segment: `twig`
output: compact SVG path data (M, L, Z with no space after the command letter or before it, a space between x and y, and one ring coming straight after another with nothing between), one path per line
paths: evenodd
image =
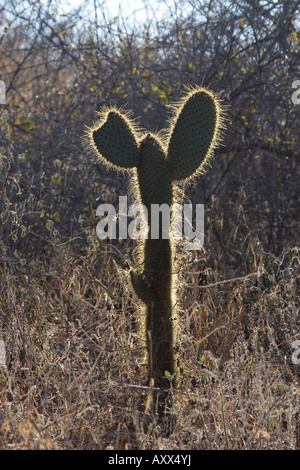
M221 392L221 404L222 416L224 427L225 438L226 442L226 446L227 450L229 449L227 433L225 417L224 410L224 404L223 395Z
M230 282L243 281L250 279L250 278L255 276L255 277L259 276L260 273L258 272L254 272L256 273L251 273L245 276L228 279L205 285L198 285L197 288L202 289L212 287ZM194 289L196 287L193 285L187 285L186 287Z

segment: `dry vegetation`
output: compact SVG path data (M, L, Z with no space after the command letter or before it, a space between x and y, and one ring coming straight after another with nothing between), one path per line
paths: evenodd
M201 3L204 10L212 3L192 1L193 15L184 17L181 24L175 16L167 25L135 32L119 20L88 25L83 22L80 9L69 19L30 3L27 11L16 1L1 7L10 27L0 41L2 78L7 85L7 104L1 107L0 202L0 339L6 343L6 362L0 365L0 449L181 449L190 450L217 449L291 449L300 450L300 365L293 363L291 342L300 339L299 296L300 260L299 235L299 116L290 100L291 73L299 55L299 40L293 36L299 3L292 2L277 13L273 2L256 14L248 1L233 2L230 8L218 2L205 21L197 19ZM180 387L175 392L177 407L159 422L155 403L150 407L151 389L146 387L143 354L138 339L138 309L123 283L132 258L133 241L99 242L96 237L96 207L103 201L117 202L117 196L126 194L126 177L113 175L90 160L80 143L86 125L90 125L99 106L110 102L118 107L126 102L137 115L143 114L142 126L153 130L166 124L169 102L178 98L184 84L209 84L217 92L223 90L224 101L231 106L225 145L217 153L211 168L199 185L186 190L191 201L205 203L205 251L187 254L181 268L179 294L182 311L179 321L178 359L182 375ZM228 25L244 36L235 37ZM268 29L272 20L274 29L270 38ZM262 74L270 74L267 87Z
M53 249L53 255L25 270L21 260L12 273L1 273L1 321L7 349L7 367L1 366L1 448L21 449L265 449L300 448L299 409L300 392L299 381L299 367L292 364L290 342L299 336L299 299L296 294L300 268L300 253L295 247L278 258L260 254L258 265L253 256L253 269L242 278L223 283L226 272L207 266L198 271L199 262L195 260L184 269L185 286L180 289L184 311L180 319L179 359L183 378L180 389L176 391L177 407L175 424L157 423L155 410L147 408L149 391L138 385L145 385L141 351L137 341L136 313L130 297L123 292L115 260L115 248L108 244L98 248L95 254L92 234L87 252L77 257L77 250L58 246ZM204 274L207 285L202 284Z

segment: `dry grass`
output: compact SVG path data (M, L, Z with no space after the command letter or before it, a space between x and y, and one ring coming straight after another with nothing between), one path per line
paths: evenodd
M0 447L9 449L267 449L300 448L299 405L299 366L292 364L290 343L299 337L299 301L296 291L299 280L299 249L293 248L277 259L263 255L255 269L234 281L221 282L225 273L208 268L206 258L195 260L183 266L182 275L186 285L180 291L183 312L180 319L178 353L182 382L175 394L177 405L173 412L173 418L158 422L155 406L149 406L151 391L145 387L145 369L142 362L143 354L139 346L135 308L129 294L124 291L115 261L117 249L105 243L95 250L95 240L90 233L88 249L79 257L74 256L78 248L62 245L42 260L29 267L20 263L10 270L1 268L1 337L6 343L6 365L0 366Z

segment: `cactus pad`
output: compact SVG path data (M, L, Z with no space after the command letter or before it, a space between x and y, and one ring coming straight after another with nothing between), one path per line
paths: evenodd
M139 149L140 153L139 158L139 164L137 168L139 185L142 202L147 208L149 214L151 213L151 204L161 204L165 203L171 205L172 203L172 184L164 150L161 144L155 137L149 134L141 141Z
M139 153L138 149L138 145L134 134L134 130L128 118L117 111L111 111L107 113L106 119L102 125L98 129L94 129L92 133L93 144L100 156L105 162L118 168L127 169L132 168L137 166Z
M218 135L220 116L220 106L216 97L210 92L204 89L200 88L190 92L179 106L169 134L168 154L167 158L173 181L180 181L188 180L203 169L203 167L208 161L215 146Z

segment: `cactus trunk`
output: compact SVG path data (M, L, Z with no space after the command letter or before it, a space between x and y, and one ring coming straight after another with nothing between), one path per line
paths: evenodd
M149 377L154 379L154 383L156 387L168 388L170 384L165 374L166 370L172 376L175 372L174 341L172 289L172 252L170 240L154 240L148 239L145 245L145 272L147 285L151 283L151 288L154 293L153 300L146 303L146 335L149 366ZM157 258L156 266L153 268L153 257Z

